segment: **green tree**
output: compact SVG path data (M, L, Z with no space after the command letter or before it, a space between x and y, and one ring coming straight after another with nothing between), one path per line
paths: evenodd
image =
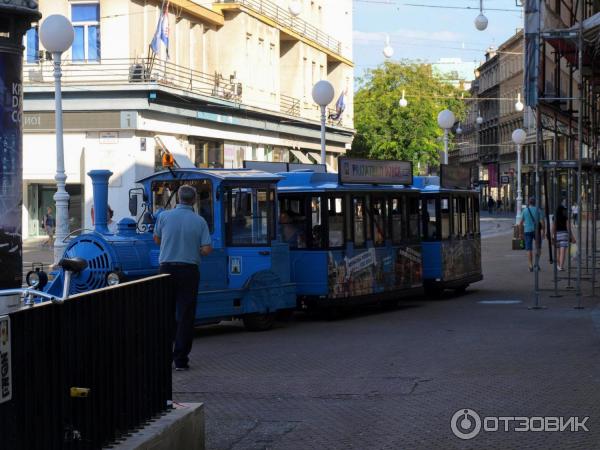
M432 75L431 66L426 64L386 62L377 68L366 71L364 76L358 80L360 87L354 98L354 121L356 133L349 156L412 161L416 170L418 161L423 166L427 164L438 164L440 150L443 150L443 142L440 138L443 134L437 123L437 114L446 107L454 112L458 120L464 119L465 109L464 102L460 99L462 92L438 77ZM398 105L404 89L409 106L403 108Z

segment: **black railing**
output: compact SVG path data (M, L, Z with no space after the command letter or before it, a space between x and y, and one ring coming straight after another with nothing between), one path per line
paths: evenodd
M12 382L12 399L0 405L0 448L14 450L98 449L125 436L168 410L168 402L172 398L171 377L171 343L174 309L169 277L158 276L75 296L58 305L49 303L3 311L0 306L0 316L8 312L11 324Z

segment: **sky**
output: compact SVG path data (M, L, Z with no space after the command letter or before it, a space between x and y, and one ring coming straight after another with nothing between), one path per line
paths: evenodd
M479 62L485 60L485 50L492 45L497 47L514 34L523 24L521 9L515 5L515 0L483 0L484 15L488 18L488 28L479 32L474 25L474 21L479 12L479 0L353 0L353 48L355 68L355 76L361 76L365 69L376 67L385 60L382 51L384 47L387 33L394 51L393 60L409 59L435 62L442 58L459 58L468 62ZM472 10L436 8L431 6L472 7ZM493 11L485 8L507 9L512 11ZM428 5L426 7L407 6L408 4Z

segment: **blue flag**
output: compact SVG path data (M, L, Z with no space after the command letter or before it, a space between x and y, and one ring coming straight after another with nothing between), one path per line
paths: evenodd
M151 43L151 49L155 54L159 53L160 49L160 41L162 41L165 46L167 59L169 58L169 33L168 10L169 4L167 1L166 7L161 13L153 39Z

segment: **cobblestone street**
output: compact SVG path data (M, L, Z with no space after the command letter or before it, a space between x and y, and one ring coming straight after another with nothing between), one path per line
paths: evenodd
M292 321L265 333L245 333L240 324L232 323L198 329L189 372L174 373L175 401L205 401L208 448L213 449L484 449L515 449L522 448L585 449L600 448L600 344L597 300L587 296L582 299L586 309L576 311L574 294L553 299L544 291L541 303L549 308L531 311L533 281L523 252L510 250L510 224L499 234L484 230L490 237L482 241L485 280L469 288L466 294L458 297L449 294L439 301L418 299L402 303L397 310L385 312L377 309L365 310L333 322L299 315ZM450 421L455 411L465 408L474 409L482 418L492 416L589 416L586 425L590 432L482 432L472 440L459 440L451 432ZM551 267L545 258L541 273L542 287L550 287Z

